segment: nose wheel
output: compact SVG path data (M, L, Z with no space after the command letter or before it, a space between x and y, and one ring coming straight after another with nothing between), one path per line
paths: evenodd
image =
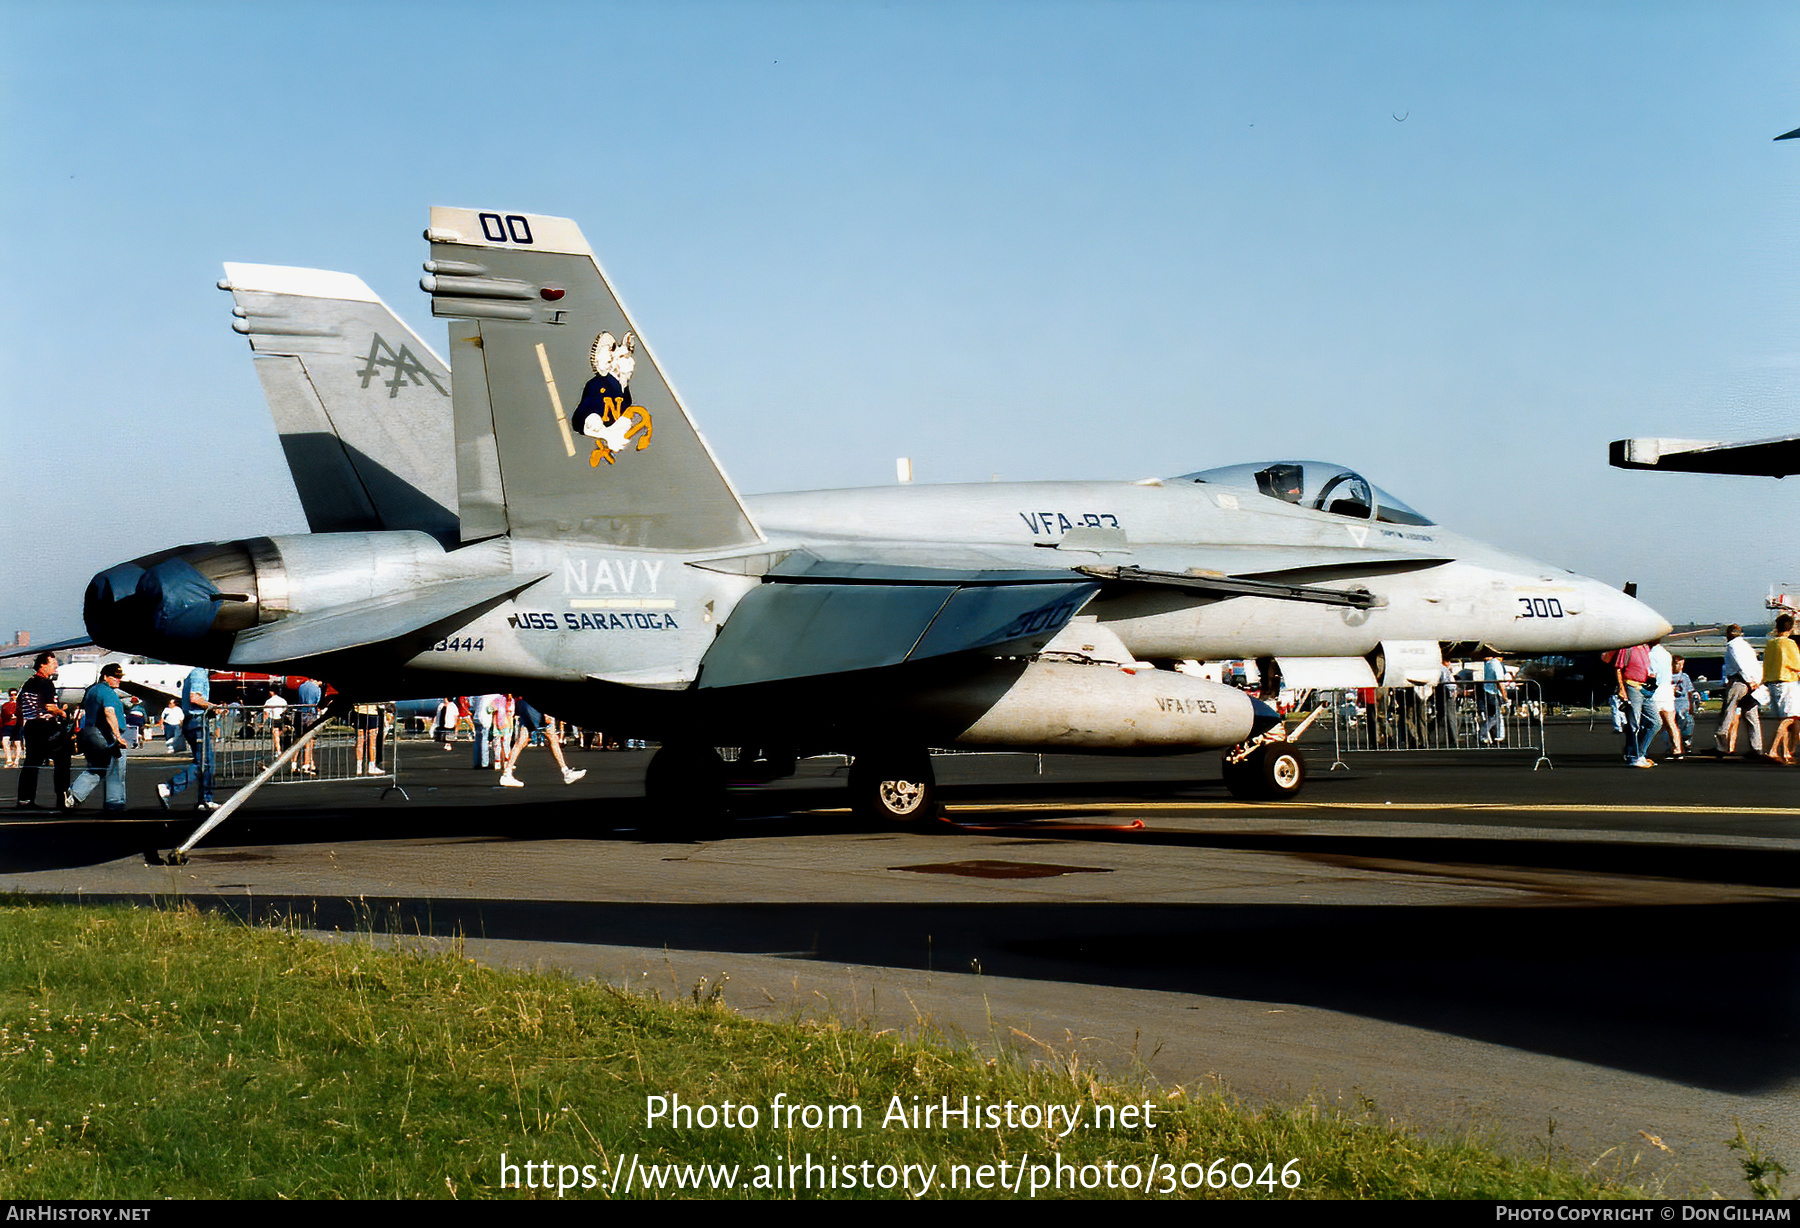
M853 812L867 820L898 824L909 824L935 818L937 813L937 788L929 754L922 749L910 750L883 750L856 756L850 768L849 785Z
M1286 742L1268 742L1256 748L1234 763L1229 751L1223 760L1223 778L1229 792L1235 797L1246 800L1286 800L1298 795L1304 783L1306 774L1304 758L1296 747Z

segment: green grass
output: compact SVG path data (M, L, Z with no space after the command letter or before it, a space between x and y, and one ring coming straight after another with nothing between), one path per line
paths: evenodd
M550 1179L596 1181L568 1195L607 1196L614 1162L736 1165L744 1185L778 1162L860 1165L935 1165L938 1196L954 1165L1044 1164L1100 1167L1173 1163L1176 1186L1219 1161L1228 1188L1187 1193L1236 1197L1643 1197L1643 1190L1573 1170L1568 1160L1532 1161L1504 1156L1474 1140L1428 1141L1387 1124L1372 1109L1350 1116L1313 1105L1252 1111L1222 1095L1105 1081L1063 1055L1036 1061L1005 1047L883 1034L835 1023L750 1021L709 1003L704 985L688 1001L662 1002L559 976L497 972L461 958L379 950L364 942L320 942L283 930L240 927L190 910L0 905L0 1198L317 1197L556 1197L556 1190L500 1190L501 1163L551 1163ZM1079 1107L1085 1125L1095 1105L1150 1105L1155 1128L1058 1129L882 1129L892 1096L907 1106L963 1097ZM675 1129L645 1123L648 1095L679 1096L683 1104L758 1105L756 1128ZM777 1127L768 1108L779 1093L788 1103L862 1106L863 1127ZM1266 1182L1231 1189L1229 1164L1242 1162ZM1277 1180L1284 1166L1299 1179L1291 1190ZM1130 1196L1103 1186L1085 1196Z

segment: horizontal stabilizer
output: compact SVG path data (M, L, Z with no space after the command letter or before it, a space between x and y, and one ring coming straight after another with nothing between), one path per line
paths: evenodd
M229 659L231 666L271 665L302 660L391 642L432 631L431 640L442 623L462 623L544 578L543 574L523 576L511 574L452 580L402 591L379 599L290 616L238 635Z
M767 583L751 591L735 608L702 662L699 685L704 688L726 687L880 668L974 650L994 655L1027 655L1041 650L1100 587L1096 582L1064 580L1059 583L999 584Z

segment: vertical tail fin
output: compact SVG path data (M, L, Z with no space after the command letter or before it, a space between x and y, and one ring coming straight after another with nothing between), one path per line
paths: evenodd
M316 532L416 528L452 543L458 536L449 373L444 364L357 276L320 270L228 263L220 287L234 294L234 330L247 337L310 528Z
M424 288L433 296L433 315L456 318L451 328L459 502L464 540L501 532L667 550L706 550L759 542L760 532L600 269L578 227L567 219L439 207L432 210Z

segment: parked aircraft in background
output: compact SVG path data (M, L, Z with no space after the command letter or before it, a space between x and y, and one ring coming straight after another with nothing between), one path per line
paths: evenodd
M1646 437L1612 441L1609 447L1609 465L1624 469L1653 470L1782 477L1800 471L1800 434L1743 442ZM1800 128L1772 138L1776 141L1800 138Z
M1261 656L1360 662L1373 683L1436 665L1439 641L1488 641L1507 651L1539 653L1620 647L1668 630L1654 611L1596 581L1456 536L1342 466L1284 460L1147 481L913 486L740 498L569 220L531 215L433 209L425 288L450 324L451 380L426 348L353 277L259 266L226 266L241 331L250 338L314 534L179 547L103 571L88 588L87 627L100 643L173 659L312 674L357 697L511 689L580 724L662 741L647 784L653 795L710 801L723 780L713 745L850 752L857 808L904 819L932 809L931 745L1151 753L1229 746L1236 786L1291 795L1303 773L1294 749L1266 736L1278 718L1238 690L1141 663Z
M1609 464L1617 468L1781 477L1800 471L1800 436L1787 436L1740 443L1722 441L1657 438L1636 438L1613 441L1609 446Z

